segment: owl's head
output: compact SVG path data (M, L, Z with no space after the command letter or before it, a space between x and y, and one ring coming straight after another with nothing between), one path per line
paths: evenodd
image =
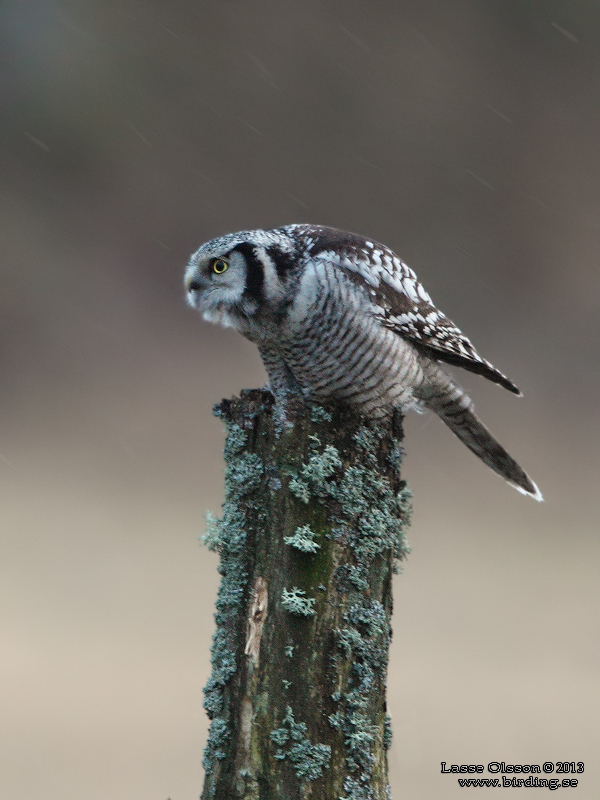
M188 304L199 310L205 320L241 330L262 310L266 308L273 310L283 301L290 276L297 261L299 240L294 230L301 226L288 226L282 229L243 231L216 238L202 245L192 256L185 273L185 282Z

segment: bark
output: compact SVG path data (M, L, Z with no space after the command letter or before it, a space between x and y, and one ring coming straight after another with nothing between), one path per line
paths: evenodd
M226 494L222 520L210 520L205 542L220 553L221 586L219 590L212 654L213 671L205 690L205 707L212 721L204 762L206 774L202 800L298 800L382 800L389 797L386 751L391 741L391 725L386 712L385 689L392 605L391 578L396 564L407 552L403 529L407 523L410 495L399 473L402 433L400 415L377 426L339 406L308 407L297 400L288 401L285 420L275 411L270 393L253 389L214 408L227 425L226 459Z

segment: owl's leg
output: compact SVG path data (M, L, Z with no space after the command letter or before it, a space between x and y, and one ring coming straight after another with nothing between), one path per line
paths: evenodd
M271 391L275 398L275 417L281 427L289 427L286 412L286 407L289 400L294 397L300 397L305 398L305 393L295 377L277 350L261 344L259 350L268 375L269 381L265 388Z
M268 375L269 381L267 388L272 392L276 399L284 399L290 395L299 396L303 396L303 391L295 377L277 350L264 345L260 345L259 350Z

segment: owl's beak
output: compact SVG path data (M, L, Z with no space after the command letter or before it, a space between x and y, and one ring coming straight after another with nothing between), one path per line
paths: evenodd
M199 306L199 294L202 289L201 285L195 276L193 274L186 278L185 285L188 305L197 309Z
M202 288L201 284L194 278L190 277L186 282L186 289L188 293L192 293L199 292Z
M197 265L190 263L185 275L184 282L187 298L187 303L194 308L198 308L199 304L199 295L203 288L201 280L198 273Z

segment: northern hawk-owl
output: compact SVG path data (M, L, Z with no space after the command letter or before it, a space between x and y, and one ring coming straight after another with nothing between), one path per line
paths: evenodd
M370 419L383 419L395 409L428 408L435 412L474 453L522 493L543 499L537 487L474 414L472 401L442 368L440 362L456 365L483 376L520 396L517 386L478 354L468 338L435 306L412 270L386 246L354 234L316 225L295 224L273 229L236 232L208 241L193 254L185 274L188 303L202 313L204 319L234 328L258 346L267 371L271 390L277 398L292 392L314 401L337 399L352 405Z

